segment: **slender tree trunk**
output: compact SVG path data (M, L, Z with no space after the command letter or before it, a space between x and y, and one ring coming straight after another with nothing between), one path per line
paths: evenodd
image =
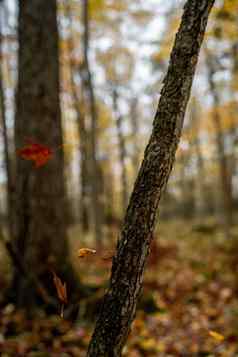
M135 178L136 176L138 171L139 165L139 155L140 157L139 142L138 136L139 132L138 117L138 100L137 98L133 98L131 105L130 115L132 132L133 142L132 165L133 164Z
M202 153L200 135L199 118L198 105L194 97L191 106L191 120L193 127L194 132L196 132L196 136L194 139L194 145L195 153L197 161L197 175L196 179L197 193L196 206L198 219L200 222L203 218L207 210L206 207L207 200L206 199L206 185L205 181L206 177L205 166L204 158Z
M125 158L126 160L126 151L125 142L122 130L122 117L120 113L119 114L118 101L118 93L116 89L114 87L113 92L113 107L116 120L117 138L118 138L119 152L121 171L121 175L122 197L122 207L123 215L128 205L128 183Z
M5 93L3 79L3 67L1 61L0 70L0 107L1 121L3 137L4 145L4 158L6 171L7 181L7 208L8 228L8 232L10 237L12 237L13 219L13 178L10 157L9 148L9 144L7 128L6 109L5 97ZM2 21L3 17L2 10L2 4L0 1L0 59L3 59L2 44L3 33L2 32Z
M82 75L81 70L77 67L75 65L73 58L73 52L75 48L75 45L73 37L73 21L71 11L70 4L67 0L65 3L65 14L69 22L69 29L70 33L67 41L68 45L69 64L70 78L70 82L73 100L74 107L77 117L77 122L80 144L80 179L81 183L80 204L80 219L82 230L85 233L89 231L90 221L89 196L90 192L89 187L90 187L89 166L89 153L88 140L89 136L86 127L84 110L82 108L83 104L85 106L82 102L82 98L79 94L76 81L75 80L75 75L78 73L81 78Z
M76 289L76 283L71 265L69 261L68 248L66 233L68 215L65 195L64 166L61 117L59 97L59 67L58 34L56 12L56 0L43 1L39 0L19 0L19 20L18 31L19 41L18 64L18 82L16 102L15 135L16 149L24 147L28 138L50 147L53 151L53 157L43 166L37 169L28 161L16 155L16 171L15 216L15 228L13 244L16 251L21 257L26 270L30 270L50 291L54 290L50 268L54 269L64 281L67 280L69 291ZM14 271L13 288L17 305L29 308L35 304L35 290L18 270Z
M221 197L223 210L222 217L222 222L224 230L224 233L227 238L230 238L230 229L232 224L233 206L232 197L232 193L231 174L229 171L229 166L225 151L224 136L222 131L221 118L217 108L219 107L220 101L215 82L214 81L215 70L212 58L210 53L206 49L206 59L208 71L208 78L210 90L213 100L214 107L213 108L213 115L212 117L215 130L217 155L220 172Z
M236 96L238 92L237 90L238 70L238 41L237 41L233 44L232 49L233 64L232 69L231 90L231 94L230 94L233 102L230 115L233 118L232 123L230 130L230 134L232 143L232 150L230 162L230 168L232 175L234 178L236 174L237 162L236 147L238 142L237 125L238 121L237 120L238 107L238 103L236 99ZM237 29L238 27L238 16L237 18Z
M178 172L179 178L179 187L181 194L181 207L180 209L181 215L185 220L191 212L191 207L188 207L190 200L191 192L189 188L189 178L186 174L186 170L187 164L189 160L189 154L190 153L186 152L181 154L177 160L179 168Z
M89 27L89 9L88 0L83 0L82 4L83 8L83 22L84 28L83 43L84 55L83 74L85 86L86 98L86 102L89 102L91 120L90 137L90 143L91 151L90 149L91 161L91 173L90 175L92 187L92 208L94 231L95 239L97 244L100 245L102 240L102 216L100 200L100 189L98 180L99 172L99 164L97 158L98 147L97 142L97 134L98 116L95 97L93 84L88 55L89 51L90 38Z
M109 288L104 298L99 316L89 347L87 357L121 357L122 349L127 339L132 322L135 316L137 301L141 290L144 267L152 239L159 200L168 180L174 161L177 147L181 134L186 109L189 98L194 75L197 63L200 48L204 35L209 14L215 0L187 0L182 20L171 55L167 76L165 77L157 112L153 124L153 129L131 197L118 243L116 255L113 259L112 271Z

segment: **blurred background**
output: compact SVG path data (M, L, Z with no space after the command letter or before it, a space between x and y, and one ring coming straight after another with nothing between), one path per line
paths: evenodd
M0 110L1 127L0 136L0 262L0 356L84 356L93 326L110 274L111 261L124 215L150 133L172 46L180 21L184 1L86 0L49 0L45 2L37 0L0 0ZM147 268L143 293L139 304L137 317L124 356L238 356L237 314L238 271L238 165L238 0L217 0L211 16L204 45L202 49L175 164L160 206L159 221ZM64 318L60 317L61 299L53 279L54 273L66 284L68 295ZM95 249L97 253L85 254L78 251L83 248Z

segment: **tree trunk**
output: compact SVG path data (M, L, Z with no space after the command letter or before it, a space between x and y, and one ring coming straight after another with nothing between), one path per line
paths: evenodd
M117 138L118 138L119 154L121 170L121 175L122 197L122 208L123 216L125 212L128 204L128 183L125 158L126 160L126 151L125 142L122 130L122 117L120 113L119 114L118 101L118 94L116 89L114 87L112 97L113 95L113 107L116 120Z
M98 116L95 97L93 84L88 55L89 49L90 34L89 31L89 9L88 0L83 0L82 4L83 8L83 23L84 27L83 42L84 55L83 72L82 74L84 78L85 89L86 99L86 103L89 103L91 121L90 134L90 148L91 146L90 154L91 168L90 177L92 188L92 212L93 218L94 232L95 238L97 245L101 246L102 236L102 216L100 200L99 170L99 163L97 159L98 148L97 141L97 136Z
M190 120L193 126L193 131L196 132L196 136L194 139L193 143L195 151L196 158L197 164L197 173L195 185L196 185L197 197L195 201L198 220L200 223L203 219L208 210L207 207L207 201L206 192L207 194L206 179L205 164L201 146L200 133L199 116L198 103L194 97L191 103L191 107Z
M139 140L138 136L139 132L138 121L138 100L135 96L135 98L133 98L131 105L130 115L132 134L133 141L133 145L132 162L134 171L135 179L136 177L138 172L139 164L140 151L139 148Z
M75 45L73 37L73 21L71 12L70 3L66 0L65 5L65 14L69 22L69 30L68 47L70 79L71 91L72 91L73 103L77 118L77 122L80 144L80 179L81 183L80 202L80 220L82 231L85 233L89 231L90 221L90 213L89 202L90 200L89 196L90 192L89 163L89 153L88 140L89 136L86 127L84 110L82 109L82 105L86 106L82 102L82 98L79 94L76 81L75 80L75 75L78 73L81 78L82 76L81 69L76 67L73 58L73 52L75 48Z
M58 34L56 12L56 0L43 1L39 0L19 0L19 23L18 28L19 42L18 65L18 82L16 102L15 135L16 150L25 146L27 138L50 147L53 151L53 157L43 166L36 168L28 161L16 155L16 173L15 214L14 248L22 258L23 265L29 270L50 290L54 289L51 274L48 269L53 268L62 279L67 281L69 291L73 291L75 284L73 272L69 261L66 231L68 214L65 194L64 175L64 167L61 117L59 97L59 67ZM18 305L28 308L35 305L35 292L27 280L16 269L14 273L13 289Z
M4 149L4 157L5 165L7 180L7 208L8 228L8 232L10 237L12 237L13 217L12 218L13 208L13 180L11 164L10 157L9 148L9 144L7 128L6 112L5 93L3 79L3 67L1 61L0 70L0 110L2 130L3 135ZM0 59L3 59L2 44L3 33L2 32L2 9L3 5L0 1L0 7L1 5L0 12Z
M113 263L109 288L104 298L99 316L89 347L87 357L120 357L129 333L131 324L135 316L137 302L141 289L144 268L153 234L157 210L161 194L167 183L174 161L177 147L181 134L185 112L189 98L200 48L204 35L209 14L215 0L187 0L182 20L171 55L167 76L165 77L157 112L153 124L153 131L144 155L144 159L141 166L128 207Z
M221 198L223 210L221 219L225 235L227 239L231 237L230 230L232 223L233 208L232 195L232 189L231 174L229 171L229 166L225 151L224 135L222 131L221 118L219 113L218 108L220 104L219 95L218 96L216 85L214 81L214 76L216 72L214 66L212 58L210 53L206 49L206 59L208 71L208 78L210 90L213 100L214 107L213 108L213 115L212 117L214 125L216 140L216 146L218 162L220 173Z

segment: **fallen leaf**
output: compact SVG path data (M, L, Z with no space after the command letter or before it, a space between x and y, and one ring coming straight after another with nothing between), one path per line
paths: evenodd
M78 250L78 257L81 258L91 255L96 253L96 250L87 248L82 248Z
M221 342L225 339L225 337L219 333L214 331L209 331L209 335L215 339L216 341Z

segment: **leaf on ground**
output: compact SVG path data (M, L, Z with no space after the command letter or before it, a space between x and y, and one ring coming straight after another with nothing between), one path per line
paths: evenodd
M215 331L209 331L209 335L215 339L216 341L220 342L224 341L225 337L219 333Z
M79 258L83 258L87 256L89 256L96 253L96 250L94 249L86 248L82 248L78 250L78 254L77 254Z

